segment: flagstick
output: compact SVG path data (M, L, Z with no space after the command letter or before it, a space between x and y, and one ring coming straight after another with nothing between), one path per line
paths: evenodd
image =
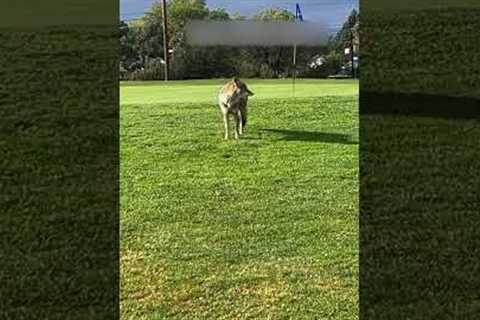
M293 53L293 97L295 97L295 89L296 71L296 55L297 47L295 43Z
M293 96L295 99L295 90L296 72L296 62L297 46L298 45L294 44L293 53ZM303 21L303 17L301 13L300 6L297 2L296 5L296 9L295 18L295 22L299 21L297 20Z

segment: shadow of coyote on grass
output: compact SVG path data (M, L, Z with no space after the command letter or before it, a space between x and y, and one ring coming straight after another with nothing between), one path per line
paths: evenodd
M317 132L307 131L294 130L276 129L262 129L259 131L275 133L277 134L281 134L284 136L279 140L292 141L308 141L313 142L334 143L343 144L354 145L358 144L358 141L354 141L350 135L334 133Z

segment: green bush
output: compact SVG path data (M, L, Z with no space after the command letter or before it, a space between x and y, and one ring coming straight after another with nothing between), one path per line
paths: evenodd
M162 63L160 58L155 58L157 59L152 59L147 62L145 68L135 70L129 73L127 77L128 80L136 81L141 80L145 81L158 80L163 80L165 72L164 71L164 64Z

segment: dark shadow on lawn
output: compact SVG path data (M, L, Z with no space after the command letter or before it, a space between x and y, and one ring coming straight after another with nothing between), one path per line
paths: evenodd
M353 141L351 136L349 135L334 133L315 132L307 131L292 130L276 129L261 129L261 131L275 133L284 135L280 140L291 141L308 141L312 142L333 143L353 145L358 144L358 141Z

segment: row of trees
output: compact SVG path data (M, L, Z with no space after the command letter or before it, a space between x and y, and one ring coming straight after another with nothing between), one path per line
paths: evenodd
M220 46L200 47L191 47L185 40L185 26L188 20L192 19L201 20L246 20L239 14L230 15L223 9L217 9L209 10L204 0L171 0L167 3L169 30L169 47L171 51L170 59L172 64L171 75L172 79L227 78L235 75L245 78L273 78L286 77L292 74L292 47L262 47L254 46L233 48ZM123 78L131 80L154 80L163 79L163 19L161 3L154 3L149 11L140 19L128 22L122 22L120 27L121 59L120 71ZM320 47L299 47L297 53L297 69L300 77L323 77L340 72L346 64L344 48L350 46L354 33L354 41L358 41L358 15L357 11L353 11L340 31L330 39L329 43ZM295 19L294 13L283 9L269 9L260 12L253 16L253 20L278 20L287 21Z

